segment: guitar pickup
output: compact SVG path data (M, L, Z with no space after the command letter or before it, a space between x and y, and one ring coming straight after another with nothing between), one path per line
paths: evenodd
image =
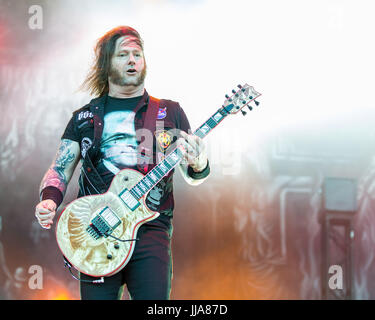
M131 211L134 211L140 204L140 203L132 194L128 189L126 189L120 193L119 196L120 198Z
M121 220L118 217L109 207L105 207L91 222L91 224L87 227L86 231L95 239L99 239L102 236L106 237L113 232L113 231L117 226L121 224Z

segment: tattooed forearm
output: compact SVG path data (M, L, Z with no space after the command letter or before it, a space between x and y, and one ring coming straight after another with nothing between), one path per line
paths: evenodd
M62 193L64 195L66 191L67 186L66 181L66 179L62 179L60 175L57 173L55 169L51 167L46 173L42 180L40 187L40 193L45 187L49 186L53 186L59 189Z
M53 186L59 189L64 196L68 184L76 166L79 159L79 145L77 142L66 139L62 139L59 149L54 160L52 164L44 176L41 183L40 188L40 193L46 186Z
M72 143L68 140L62 140L61 144L57 153L55 160L55 165L58 170L62 172L64 171L71 162L73 162L76 156L72 151L71 146Z

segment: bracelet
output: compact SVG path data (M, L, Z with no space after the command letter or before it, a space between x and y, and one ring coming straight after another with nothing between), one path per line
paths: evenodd
M210 171L209 161L207 159L207 164L205 168L201 171L199 172L195 172L191 166L188 166L187 172L190 177L197 180L200 179L206 178L209 175Z

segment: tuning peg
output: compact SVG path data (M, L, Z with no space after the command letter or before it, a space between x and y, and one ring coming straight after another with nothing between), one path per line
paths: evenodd
M252 111L253 107L252 109L252 106L248 105L249 110Z
M240 89L242 89L242 85L238 84L237 87Z
M259 104L261 103L255 100L254 101L257 107Z
M233 89L232 92L234 94L237 92Z
M229 99L229 95L227 93L225 96L226 99Z
M243 110L241 110L242 115L245 116L247 113Z

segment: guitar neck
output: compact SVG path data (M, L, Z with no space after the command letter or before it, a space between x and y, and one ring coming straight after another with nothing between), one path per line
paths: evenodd
M135 185L130 191L133 196L139 200L146 194L174 168L182 160L184 153L183 149L180 145L179 147L177 147L157 165ZM232 108L229 106L220 108L216 113L215 113L194 132L193 134L201 138L202 139L208 135L229 113L228 108Z

